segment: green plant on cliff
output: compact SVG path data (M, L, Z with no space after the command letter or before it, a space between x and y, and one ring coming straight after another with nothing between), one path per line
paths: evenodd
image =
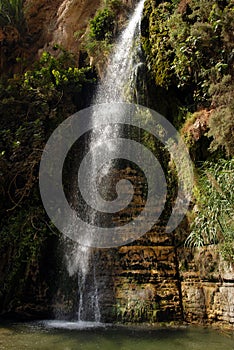
M196 188L195 195L197 201L194 211L194 220L192 223L192 230L185 243L190 246L197 246L199 247L208 244L220 244L221 252L225 259L234 262L234 159L228 160L220 159L217 163L205 162L200 172Z
M82 46L85 51L87 51L88 55L93 58L92 64L96 65L105 63L110 52L112 47L112 41L114 33L114 12L107 7L103 9L99 10L95 16L90 22L89 27L89 31L85 35L83 39Z
M80 68L76 67L75 60L72 54L61 49L61 55L57 58L47 52L44 52L41 57L39 62L35 64L35 68L31 71L27 71L24 75L23 87L27 90L27 89L32 92L34 91L38 92L38 89L47 98L52 95L60 93L64 90L67 94L67 98L69 91L71 94L78 93L81 89L83 84L89 81L87 77L90 71L90 67Z
M201 103L205 104L209 103L209 97L208 92L210 85L219 83L222 79L223 75L228 74L233 75L233 41L234 23L233 19L234 7L234 1L232 0L223 4L219 1L213 0L206 1L200 0L191 0L188 2L183 1L177 2L164 1L158 4L150 1L146 1L142 34L143 46L147 56L147 61L149 69L157 85L167 88L172 86L191 96L195 104Z
M0 3L0 26L3 27L7 26L11 26L17 29L19 33L21 33L25 31L26 27L26 22L24 12L24 0L1 0Z
M81 45L84 51L87 51L88 55L92 58L92 65L97 66L101 66L106 64L107 60L112 48L114 39L116 36L118 31L118 27L120 20L120 16L125 17L128 12L128 7L120 0L107 0L103 1L100 9L98 10L93 19L90 20L89 25L89 29L85 34L82 39Z
M191 217L192 229L186 243L191 246L199 246L207 244L218 244L221 252L226 260L234 262L234 239L233 180L234 165L233 161L234 149L233 137L234 133L233 77L234 23L234 1L203 0L159 1L146 0L142 28L142 40L147 62L149 73L156 86L177 94L184 111L184 120L180 121L178 116L172 120L183 131L187 130L187 144L190 149L191 154L198 163L201 159L206 160L209 156L214 162L205 162L201 169L198 169L198 178L195 193L195 208ZM219 160L220 154L225 160Z
M212 137L213 139L210 146L211 150L215 151L220 148L226 152L227 157L233 157L234 155L234 95L234 86L231 75L223 76L223 79L219 83L211 85L209 91L212 98L212 102L213 112L209 121L209 127L208 136Z
M109 8L104 8L103 10L99 10L94 18L90 22L90 36L97 40L103 40L107 39L110 40L112 35L113 35L114 25L114 12L108 9Z

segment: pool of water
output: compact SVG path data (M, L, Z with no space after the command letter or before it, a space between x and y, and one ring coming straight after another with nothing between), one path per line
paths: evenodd
M94 350L98 349L105 350L204 350L218 350L222 349L229 350L234 350L234 334L230 333L222 333L214 330L194 327L163 328L143 327L129 327L108 325L89 323L79 323L55 321L46 321L44 322L26 324L2 323L0 326L0 350L6 350L15 349L20 350L24 350L28 349L33 350Z

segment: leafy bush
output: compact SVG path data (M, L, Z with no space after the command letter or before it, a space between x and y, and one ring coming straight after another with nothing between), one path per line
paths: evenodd
M71 54L63 50L58 58L56 58L47 52L43 53L39 62L35 64L34 70L26 72L24 75L23 87L32 91L36 89L38 92L38 88L42 93L43 91L48 98L53 91L57 93L58 91L64 90L68 93L75 93L80 91L83 84L89 81L87 78L88 72L90 72L90 67L82 68L78 69L75 65L75 59Z
M92 65L97 67L100 74L103 72L103 66L105 66L112 48L114 39L116 36L123 20L127 15L129 11L129 7L120 0L104 0L103 3L102 8L98 10L94 18L90 20L89 25L89 29L82 38L81 45L84 51L86 51L91 59Z
M215 84L221 81L223 75L229 74L233 75L233 43L234 21L233 23L234 0L227 2L221 6L219 1L213 0L206 1L200 0L192 0L187 2L185 8L181 11L179 2L171 2L167 1L157 4L150 1L146 1L143 23L145 24L142 33L143 46L147 56L148 67L155 80L156 84L165 88L175 86L186 93L191 94L196 104L201 103L207 104L209 87L211 83Z
M112 11L107 8L102 9L104 10L99 10L94 18L90 22L90 36L99 41L100 40L109 39L112 37L114 28L114 15L113 11Z
M194 213L195 218L194 219L191 226L192 230L185 243L189 246L197 246L199 247L206 244L215 244L220 243L221 248L221 252L226 259L234 262L234 180L234 159L230 160L225 160L221 159L216 163L205 162L201 170L196 189L195 196L197 201ZM227 251L227 246L229 247Z

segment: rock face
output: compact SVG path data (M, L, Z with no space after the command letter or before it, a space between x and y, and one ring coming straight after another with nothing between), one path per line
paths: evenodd
M8 73L21 73L25 68L21 67L17 60L19 58L25 63L21 66L25 66L30 67L33 62L38 59L43 51L47 51L56 54L53 48L56 43L63 48L74 53L78 61L80 49L78 38L86 31L89 20L93 17L100 6L101 0L56 0L52 1L46 0L25 0L24 4L25 8L26 26L24 34L21 37L19 33L13 26L6 26L0 29L0 72L10 71Z
M129 245L107 250L100 250L97 262L97 276L100 290L99 295L102 313L103 321L138 322L156 322L185 321L191 323L199 323L214 324L234 328L234 267L222 260L216 246L209 246L193 251L185 247L175 248L182 237L178 238L175 234L166 234L163 226L155 225L150 232ZM132 172L129 168L124 171L125 177L132 182L141 180L134 170ZM139 212L145 203L139 203L139 194L133 198L136 207ZM115 220L124 223L124 215Z
M80 50L80 44L82 41L82 36L86 31L90 19L93 18L96 12L103 4L103 0L56 0L52 1L46 0L26 0L25 2L26 16L28 29L31 39L30 48L34 53L35 57L44 50L50 51L56 43L72 53L78 54ZM137 0L122 0L123 5L131 9L135 4Z
M74 35L77 31L81 33L85 31L88 23L89 19L93 17L97 9L99 8L101 0L56 0L52 1L46 0L41 1L37 0L26 0L25 6L27 10L27 20L29 32L33 39L33 44L32 46L36 53L44 49L50 49L54 44L58 44L66 49L77 53L79 50L79 46Z
M182 281L181 283L183 304L185 319L189 322L197 322L220 323L223 325L234 326L234 267L221 259L216 247L211 246L197 250L194 254L184 249L180 251L180 273Z
M100 291L100 299L103 321L136 322L157 322L184 321L189 323L210 324L234 329L234 269L221 259L214 247L208 247L197 250L194 254L185 248L176 249L173 243L173 239L165 234L163 228L158 226L153 228L151 232L134 242L134 244L106 251L99 251L100 264L97 268Z
M139 245L121 247L118 251L119 258L119 262L115 272L116 276L114 285L116 302L117 320L127 322L148 322L173 321L182 319L182 309L180 301L180 286L178 280L174 246L166 239L158 226L157 234L155 234L156 229L144 239L136 241Z
M99 299L103 321L138 322L151 322L178 321L183 319L183 311L181 295L181 289L177 259L177 253L174 243L174 235L165 234L164 228L158 224L154 226L150 232L128 245L122 246L118 248L105 250L100 250L96 268L99 288ZM133 197L133 206L135 210L134 216L139 215L144 206L144 200L139 200L142 196L144 189L144 181L142 177L136 174L136 170L128 168L118 174L119 179L124 178L139 186ZM126 208L120 215L115 218L117 224L124 224L130 217ZM150 210L154 211L158 208L151 208ZM130 208L131 214L134 210ZM125 229L123 225L123 233Z

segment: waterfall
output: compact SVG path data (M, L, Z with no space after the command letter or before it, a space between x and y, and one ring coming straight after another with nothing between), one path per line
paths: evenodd
M74 243L72 251L69 251L66 257L67 265L67 269L70 276L72 276L77 273L78 293L78 299L77 321L80 322L85 321L100 322L101 315L98 300L98 287L96 277L95 255L92 252L91 248L87 246L82 246Z
M140 29L141 17L143 10L145 0L141 0L130 18L128 24L118 39L106 71L104 78L99 85L94 99L93 104L112 102L126 102L131 100L135 94L135 88L133 83L136 72L140 64L136 59L140 44ZM96 277L95 264L95 256L91 242L87 241L87 246L81 246L74 244L74 249L72 254L67 257L69 274L72 275L78 271L78 289L79 299L77 317L79 321L91 321L100 322L101 316L98 295L98 285ZM95 132L91 135L90 144L96 144L101 143L111 135L118 136L118 128L115 130L106 126L100 135L96 136ZM95 214L90 214L89 222L94 223L96 219ZM109 167L108 165L102 171L101 177L108 173ZM90 169L90 182L94 177L92 173L93 169ZM95 168L95 159L92 159L91 168ZM89 187L92 188L92 183Z
M146 0L141 0L138 4L126 28L120 36L118 40L113 53L110 60L105 76L103 80L98 87L96 96L94 101L97 105L98 103L115 102L125 102L130 99L128 97L127 91L130 86L132 78L132 72L134 68L134 62L135 54L139 46L139 43L141 18L144 6L144 1ZM137 46L136 44L138 38Z

